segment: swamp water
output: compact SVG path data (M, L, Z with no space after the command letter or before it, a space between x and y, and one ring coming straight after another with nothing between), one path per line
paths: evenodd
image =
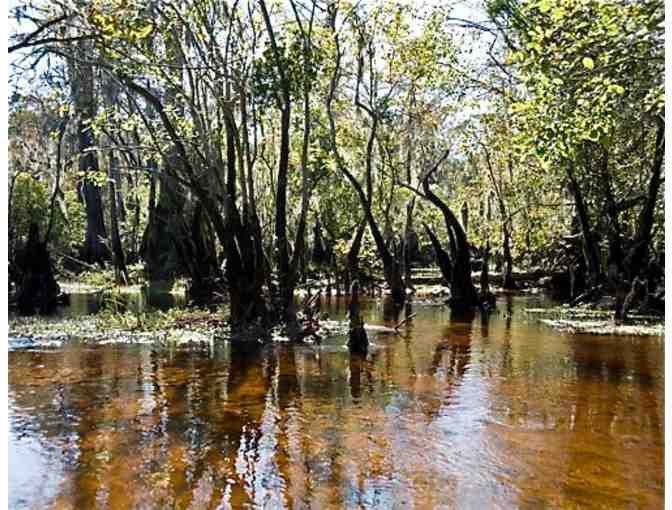
M262 346L221 343L166 348L150 344L64 344L58 348L9 342L9 508L382 508L662 508L664 471L664 340L656 337L619 337L558 333L528 317L522 308L541 305L537 298L500 299L496 313L467 320L456 319L446 307L412 306L417 315L400 335L377 335L367 357L350 355L341 337L316 346L277 344ZM367 323L393 325L381 302L370 302L363 309ZM345 316L345 304L333 304L327 308L332 318Z

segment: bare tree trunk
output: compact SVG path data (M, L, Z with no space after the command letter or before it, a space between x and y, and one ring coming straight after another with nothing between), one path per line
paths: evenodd
M109 155L109 191L110 213L111 235L111 241L113 257L113 262L115 270L115 278L118 283L128 284L128 275L123 247L121 241L119 230L119 224L116 187L117 183L113 175L118 172L118 161L113 151Z
M597 285L601 277L599 248L592 232L588 210L581 191L571 166L567 165L566 170L569 180L569 188L570 192L574 198L583 238L584 254L588 271L589 287L593 287Z
M163 168L150 183L150 211L145 233L145 240L143 248L143 258L145 262L145 271L150 281L159 281L170 280L183 272L183 267L180 262L177 245L182 242L185 235L183 228L183 218L185 206L184 191L166 172L166 168L172 168L180 164L179 157L173 152L163 162ZM156 194L156 183L159 185L158 199L154 205L151 196Z
M94 120L97 110L95 95L94 70L92 66L79 61L70 63L71 83L71 89L77 120L77 149L80 156L79 161L79 170L82 176L79 182L79 191L85 204L87 221L85 241L82 251L81 257L85 262L102 264L109 259L109 253L103 241L107 238L103 212L102 200L99 187L92 181L92 177L99 169L93 133L89 125ZM88 45L85 40L77 43L79 53L86 54Z
M465 201L462 206L461 211L461 213L462 225L465 233L469 232L468 231L469 215L469 211L467 202Z
M513 290L517 288L517 286L513 277L513 261L511 251L511 238L509 230L509 221L505 219L502 226L503 240L503 251L505 263L505 266L503 282L503 288L509 290ZM503 214L507 214L505 210Z
M123 191L122 190L122 182L120 170L117 164L113 169L113 174L111 177L114 181L115 190L116 194L115 193L118 215L120 221L125 222L127 217Z
M415 203L415 196L407 203L406 214L406 222L402 247L402 253L404 266L405 286L415 293L415 289L412 282L412 263L413 247L412 245L414 232L413 227L413 215Z
M359 297L359 283L355 280L352 284L350 292L349 317L349 333L348 346L351 352L366 352L368 348L368 337L364 327L364 323L361 316Z
M478 305L478 296L471 278L471 263L468 243L466 235L459 222L450 208L436 195L430 190L429 179L434 171L438 168L438 163L432 170L426 174L422 182L426 198L442 212L448 232L452 230L455 238L456 251L453 255L454 259L452 270L450 307L455 310L471 310Z
M57 300L60 290L53 274L53 269L46 241L40 241L37 223L31 223L27 244L17 263L21 273L21 281L19 285L17 296L17 303L21 313L30 315L36 312L46 314L54 310L57 304Z
M56 169L56 173L54 181L54 189L51 197L50 204L49 222L45 236L45 242L47 243L51 240L51 235L54 223L56 207L56 203L62 193L60 186L60 181L63 168L62 161L62 145L68 121L69 121L69 115L63 118L59 127L57 142ZM11 221L11 200L14 182L13 180L10 189L9 205L10 219Z
M438 264L444 281L447 286L450 286L452 281L453 266L449 255L442 247L434 232L432 232L428 225L424 224L425 229L435 252Z
M398 304L404 304L406 297L401 268L399 262L390 252L378 225L373 215L371 207L371 195L367 195L361 185L355 177L347 168L338 150L337 143L335 117L332 109L332 105L340 75L340 62L341 56L337 33L335 29L336 7L332 6L329 21L336 45L336 65L330 81L330 87L326 102L330 128L332 150L339 169L346 177L357 193L372 235L376 244L378 252L383 263L384 277L390 289L394 302ZM357 106L367 111L371 120L371 125L367 147L365 180L368 192L372 187L372 171L373 143L375 139L378 120L377 115L370 109L362 105L356 97ZM358 74L358 90L361 77L361 65Z
M662 180L662 166L664 161L665 149L664 130L664 121L659 121L656 137L656 144L655 151L648 188L647 199L639 217L638 227L633 246L627 256L625 263L631 278L638 274L642 274L648 266L649 260L649 247L651 239L651 234L653 226L654 213Z
M366 230L367 222L365 221L361 221L356 231L346 258L346 271L344 285L347 291L349 291L351 283L359 279L359 254L361 250L363 236Z

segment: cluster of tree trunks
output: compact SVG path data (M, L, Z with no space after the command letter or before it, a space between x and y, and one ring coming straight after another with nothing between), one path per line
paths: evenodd
M574 200L580 229L582 258L569 269L572 282L580 282L585 270L586 282L584 293L579 294L572 284L573 303L594 300L606 293L616 296L615 318L618 322L624 320L628 310L636 302L645 303L650 302L648 297L654 290L661 273L656 262L650 258L650 249L652 234L654 212L660 190L664 157L664 122L660 118L657 122L654 154L652 161L647 194L643 199L644 203L640 213L634 238L628 243L623 238L623 230L619 221L619 213L632 205L631 203L617 203L613 195L608 167L608 154L605 149L599 158L593 157L599 166L598 170L601 177L601 189L606 204L608 252L606 273L602 266L597 234L593 225L595 220L591 218L588 207L574 168L570 164L566 168L568 189ZM586 165L590 163L586 155Z
M293 299L296 286L305 271L305 243L311 188L308 158L311 138L312 34L316 2L308 20L302 19L293 0L289 3L296 16L304 67L301 83L293 83L264 0L259 1L277 80L270 89L279 117L280 133L272 240L263 237L255 202L251 149L249 145L246 88L230 78L229 60L217 53L225 80L216 86L220 131L213 137L219 145L224 133L226 150L220 150L215 158L204 157L182 137L167 110L183 111L187 106L179 102L185 65L182 44L185 35L175 28L166 50L171 85L161 93L141 84L121 70L104 67L111 81L105 85L105 100L111 105L118 102L117 82L146 103L145 120L162 122L170 147L159 162L147 162L150 172L149 218L141 249L149 280L169 280L182 274L190 278L189 294L196 303L209 303L218 292L228 291L234 326L296 321ZM626 242L618 215L628 206L616 201L609 171L609 153L590 147L585 152L586 167L582 173L575 162L566 166L567 187L575 203L582 253L570 265L571 298L576 302L606 291L616 295L615 319L623 321L637 300L646 302L660 276L656 261L649 260L654 213L663 178L664 122L659 119L648 187L633 240ZM355 27L356 65L354 102L368 129L365 155L358 161L364 173L360 180L339 152L334 104L342 73L336 2L326 7L336 57L326 100L330 147L338 169L354 189L364 215L354 234L342 277L344 286L351 289L351 335L355 346L365 342L360 336L359 300L361 272L357 264L365 231L368 227L383 265L383 275L396 306L407 300L407 288L412 288L411 262L418 243L413 224L415 198L407 204L405 229L396 243L388 206L383 222L374 213L374 191L376 143L380 149L379 126L384 120L373 57L375 44L362 25ZM95 52L89 37L77 37L68 66L74 112L79 175L78 190L86 211L86 235L80 257L85 263L102 265L111 260L119 282L128 282L127 258L123 250L121 221L127 216L121 191L120 150L110 150L108 159L109 231L106 222L99 178L101 151L92 128L97 115L96 71L88 57ZM445 249L429 225L424 225L443 276L451 291L450 306L455 310L469 310L493 299L489 289L490 241L484 251L480 295L472 282L470 246L467 237L470 213L465 202L461 210L461 223L448 205L431 190L431 178L445 157L419 180L423 191L414 190L443 213L449 248ZM23 259L18 259L20 277L19 308L28 311L52 309L59 293L46 247L53 222L54 199L46 238L41 242L37 225L31 225ZM303 137L301 149L301 204L293 244L289 238L287 196L291 176L290 151L292 116L297 84L303 108ZM515 289L511 248L513 225L501 176L497 176L485 147L486 163L502 221L502 249L505 267L504 288ZM591 214L592 198L585 195L583 179L598 175L607 218L608 260L604 269L599 242L600 226ZM319 264L335 263L323 239L319 222L315 226L312 259ZM409 147L406 164L408 186L411 182L411 152ZM233 107L240 107L240 120L237 125ZM414 133L409 130L407 146L413 145ZM60 131L58 165L60 173L60 144L65 127ZM369 83L363 84L368 65ZM59 193L57 176L54 198Z

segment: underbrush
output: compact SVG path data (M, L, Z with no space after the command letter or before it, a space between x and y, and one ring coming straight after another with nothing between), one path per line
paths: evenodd
M165 311L144 311L140 312L128 310L121 311L108 307L95 315L95 320L100 330L115 329L137 332L148 332L163 331L173 329L206 330L210 331L214 329L228 330L229 326L226 316L226 310L222 308L214 311L205 309L191 308L175 308Z

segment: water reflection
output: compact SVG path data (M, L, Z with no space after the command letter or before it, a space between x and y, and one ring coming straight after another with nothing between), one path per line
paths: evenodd
M659 507L663 496L663 347L658 340L559 335L519 319L514 301L507 300L491 315L457 316L438 306L405 309L402 318L418 313L400 336L377 336L368 356L352 355L337 341L319 347L222 343L210 346L162 350L148 346L68 346L59 350L9 352L10 428L10 507L15 508L143 508L311 508L554 507L570 506ZM373 303L365 312L387 322L398 320ZM19 489L39 480L42 490L29 492ZM340 315L334 302L327 310L332 316Z
M184 306L186 302L184 295L171 293L164 288L158 288L142 286L139 291L130 291L126 293L112 292L80 293L70 293L68 297L69 303L67 307L57 310L60 315L69 317L94 314L103 308L113 309L119 312L131 311L136 313L153 310L160 310L165 311L172 308Z
M390 322L395 324L399 322L400 313L404 307L394 302L391 298L388 296L383 299L383 321Z

